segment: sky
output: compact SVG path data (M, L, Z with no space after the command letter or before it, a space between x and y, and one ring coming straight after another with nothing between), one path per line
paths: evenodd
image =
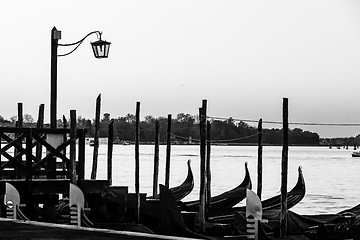
M312 123L360 123L360 2L356 0L335 0L219 1L210 0L154 1L149 0L137 1L108 0L98 1L86 0L68 1L13 0L0 3L1 48L0 69L1 92L0 97L0 115L8 119L17 114L17 103L23 103L23 112L37 118L39 104L45 104L45 122L49 122L50 110L50 33L54 26L62 32L61 44L76 42L92 31L101 31L103 40L111 41L109 59L95 59L89 43L97 40L96 35L90 35L75 52L65 57L58 57L58 86L57 117L64 115L69 118L70 110L75 109L78 116L94 120L96 99L101 93L101 114L108 113L114 118L128 114L135 114L136 102L140 102L140 112L142 120L145 116L164 117L171 113L175 119L178 113L198 114L203 99L207 99L207 114L212 117L272 121L282 121L282 98L289 98L289 122ZM290 129L296 127L318 133L322 137L344 137L360 135L360 125L355 127L290 125ZM59 54L68 52L73 48L59 47ZM281 128L281 125L264 124L264 128Z

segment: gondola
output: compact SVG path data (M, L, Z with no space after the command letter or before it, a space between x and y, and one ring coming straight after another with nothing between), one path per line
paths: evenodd
M251 189L252 185L250 175L248 170L247 163L245 163L245 176L241 184L234 188L219 195L210 198L210 208L215 209L231 208L243 200L246 196L246 188ZM178 203L182 211L198 211L199 209L199 200L193 200L195 201L190 201Z
M178 207L176 202L173 197L171 191L164 186L160 184L160 199L158 207L159 217L158 215L159 231L160 234L174 236L191 238L192 239L207 239L211 240L220 239L225 239L224 236L230 237L236 239L247 239L246 235L240 236L233 236L238 234L233 231L237 229L235 229L232 224L220 224L206 223L204 227L204 231L199 232L199 224L198 220L199 216L198 214L192 215L192 218L184 218L183 214Z
M297 214L291 211L286 211L287 225L287 234L302 233L312 239L322 240L323 239L329 240L346 239L359 239L360 229L360 204L352 208L347 209L335 214L325 214L303 215ZM263 217L268 220L268 224L264 224L264 231L269 232L277 232L280 227L280 210L276 210L274 211L270 211Z
M188 173L186 178L182 184L176 187L170 188L170 190L172 193L175 200L178 201L184 198L193 190L194 184L194 183L193 175L190 164L191 162L190 158L187 162L188 169Z
M291 208L301 201L305 195L306 188L305 187L305 183L302 172L302 168L300 166L298 169L298 179L296 184L287 194L287 209ZM280 209L281 205L281 195L277 195L277 196L272 197L263 201L262 202L262 207L263 211L272 210L276 210ZM244 211L246 207L239 207L238 210Z
M299 167L298 168L298 179L296 184L287 194L287 209L291 208L301 201L305 195L306 190L305 183L302 172L302 170L301 166ZM271 198L262 201L263 211L269 210L273 210L280 209L281 205L281 195L278 195Z
M187 176L183 183L178 186L170 188L170 190L172 193L176 201L179 201L186 197L193 189L194 185L194 181L193 174L191 168L191 162L190 158L187 162L188 171ZM150 196L146 198L149 199L154 199L154 196Z
M302 173L302 169L300 166L298 169L298 179L296 184L287 194L287 209L290 209L301 201L305 195L306 190L304 178ZM233 220L233 216L235 212L245 212L245 207L244 206L240 207L235 207L227 209L221 209L221 211L212 211L210 219L216 222L228 222ZM280 210L281 204L281 195L278 195L262 201L262 208L264 213Z
M214 205L210 206L213 208L225 206L230 208L242 200L246 197L246 189L251 187L251 179L249 173L246 162L245 167L246 173L243 181L240 185L233 189L217 196L211 198L211 200ZM144 201L141 201L140 208L140 215L141 222L154 232L158 232L160 231L158 223L160 216L159 206L160 202L158 198L148 198ZM188 224L188 219L192 219L199 210L199 201L192 201L183 203L183 202L175 200L180 211L185 211L189 214L184 218L188 218L185 220ZM133 212L135 209L135 202L128 199L127 210ZM174 191L170 191L172 196ZM192 226L191 222L188 227ZM189 167L190 162L188 162ZM188 206L184 204L189 204Z

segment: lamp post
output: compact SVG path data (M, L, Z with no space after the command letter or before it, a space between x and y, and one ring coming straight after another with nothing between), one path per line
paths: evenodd
M74 43L66 44L59 44L58 41L61 37L61 31L58 31L54 26L51 32L51 76L50 111L50 128L57 128L57 116L56 118L57 110L57 57L66 56L74 52L87 37L93 34L96 34L99 40L95 42L91 42L92 47L95 58L108 58L109 48L111 43L106 41L101 40L101 32L95 31L88 33L85 37L78 41ZM58 55L57 50L59 46L76 46L73 50L65 54Z

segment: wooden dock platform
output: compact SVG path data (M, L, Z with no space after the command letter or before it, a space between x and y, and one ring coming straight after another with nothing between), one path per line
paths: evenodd
M119 231L103 229L87 228L68 225L47 223L31 221L22 221L3 218L0 218L0 239L5 240L29 240L27 239L36 240L45 240L49 239L54 240L65 240L69 239L80 240L99 240L140 239L159 239L182 240L188 240L191 238L186 238L169 236L154 234L123 231Z

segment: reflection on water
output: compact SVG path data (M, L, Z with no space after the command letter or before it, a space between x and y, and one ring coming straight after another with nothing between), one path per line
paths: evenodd
M298 174L297 167L301 165L306 185L306 194L303 200L291 210L301 214L328 213L335 213L358 204L360 199L360 186L358 186L358 173L360 169L360 159L351 157L352 149L330 149L326 147L289 147L288 191L296 184ZM247 161L253 184L253 190L257 190L257 146L211 146L211 173L212 195L219 194L236 186L243 180L245 172L244 165ZM199 181L200 169L199 154L200 150L199 146L175 146L171 147L170 180L170 187L175 186L183 182L187 173L186 161L190 158L195 181L195 186L193 192L183 200L190 200L199 198ZM113 162L113 185L122 186L129 186L129 191L134 193L135 185L135 145L114 145ZM276 146L264 146L263 151L263 199L271 197L280 193L282 147ZM153 158L154 146L146 145L140 145L140 191L152 194L153 170ZM106 179L107 145L100 145L97 175L99 179ZM159 183L165 183L165 172L166 146L160 146ZM86 152L86 179L90 177L93 148L87 145Z

